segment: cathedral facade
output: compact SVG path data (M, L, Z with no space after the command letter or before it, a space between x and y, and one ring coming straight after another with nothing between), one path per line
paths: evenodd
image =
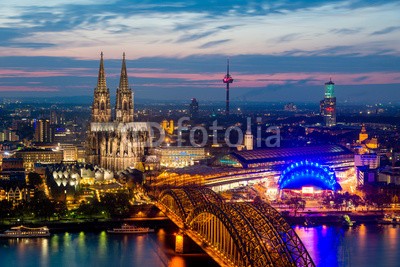
M147 150L150 145L150 128L148 123L144 122L134 122L134 95L129 85L124 52L123 57L119 86L116 92L116 101L115 108L112 109L110 101L110 93L109 88L107 88L103 57L103 53L101 53L100 65L99 69L97 85L94 91L94 98L92 108L91 120L87 136L86 152L87 154L87 162L94 164L115 172L124 170L130 167L135 167L138 163L142 162Z

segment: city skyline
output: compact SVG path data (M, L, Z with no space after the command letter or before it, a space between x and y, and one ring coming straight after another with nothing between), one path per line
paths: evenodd
M221 81L225 72L226 59L230 58L232 75L236 78L231 90L231 100L266 101L319 101L323 95L324 85L331 78L336 84L337 103L352 102L386 102L399 99L400 71L399 43L400 35L398 12L400 5L397 1L376 1L372 4L368 1L281 1L253 3L238 1L216 4L212 1L194 1L189 3L176 1L144 2L133 4L128 1L107 1L104 5L90 0L75 1L70 5L68 1L34 4L29 1L14 2L6 0L1 8L4 15L0 23L1 46L0 55L0 97L19 96L91 96L97 81L97 72L100 53L104 52L105 68L108 86L112 93L116 90L122 53L126 52L128 73L130 78L130 84L138 99L172 99L225 100L225 88Z

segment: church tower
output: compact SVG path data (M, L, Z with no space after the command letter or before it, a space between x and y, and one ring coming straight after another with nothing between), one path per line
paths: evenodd
M116 99L116 109L115 107L116 115L116 121L126 123L133 122L134 118L133 94L133 92L129 86L127 72L126 68L125 53L123 53L123 58L121 71L119 87L117 88Z
M108 87L107 89L104 67L103 58L103 54L101 51L101 57L99 70L98 77L97 87L95 88L94 95L94 99L92 107L92 122L111 122L111 114L110 95Z
M244 146L246 150L253 150L253 136L250 129L247 129L247 130L244 137Z

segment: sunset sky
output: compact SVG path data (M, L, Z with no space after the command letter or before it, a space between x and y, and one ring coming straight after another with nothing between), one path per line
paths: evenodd
M100 54L103 50L108 86L113 94L116 90L121 65L122 53L126 52L129 80L136 98L164 100L175 99L183 100L195 97L201 101L210 100L224 100L224 87L222 79L226 70L226 59L230 58L232 75L235 80L232 86L232 100L264 101L317 101L323 98L323 84L331 78L336 84L337 103L352 102L400 102L400 1L308 1L304 0L268 1L220 1L216 0L176 1L51 0L47 1L23 0L1 0L0 35L0 97L19 96L91 96L96 83Z

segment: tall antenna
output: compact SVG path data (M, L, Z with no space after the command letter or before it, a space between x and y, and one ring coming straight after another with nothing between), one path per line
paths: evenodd
M226 111L225 109L226 115L229 115L229 84L232 83L233 83L233 79L229 73L229 59L227 59L227 73L224 78L222 82L226 84Z

